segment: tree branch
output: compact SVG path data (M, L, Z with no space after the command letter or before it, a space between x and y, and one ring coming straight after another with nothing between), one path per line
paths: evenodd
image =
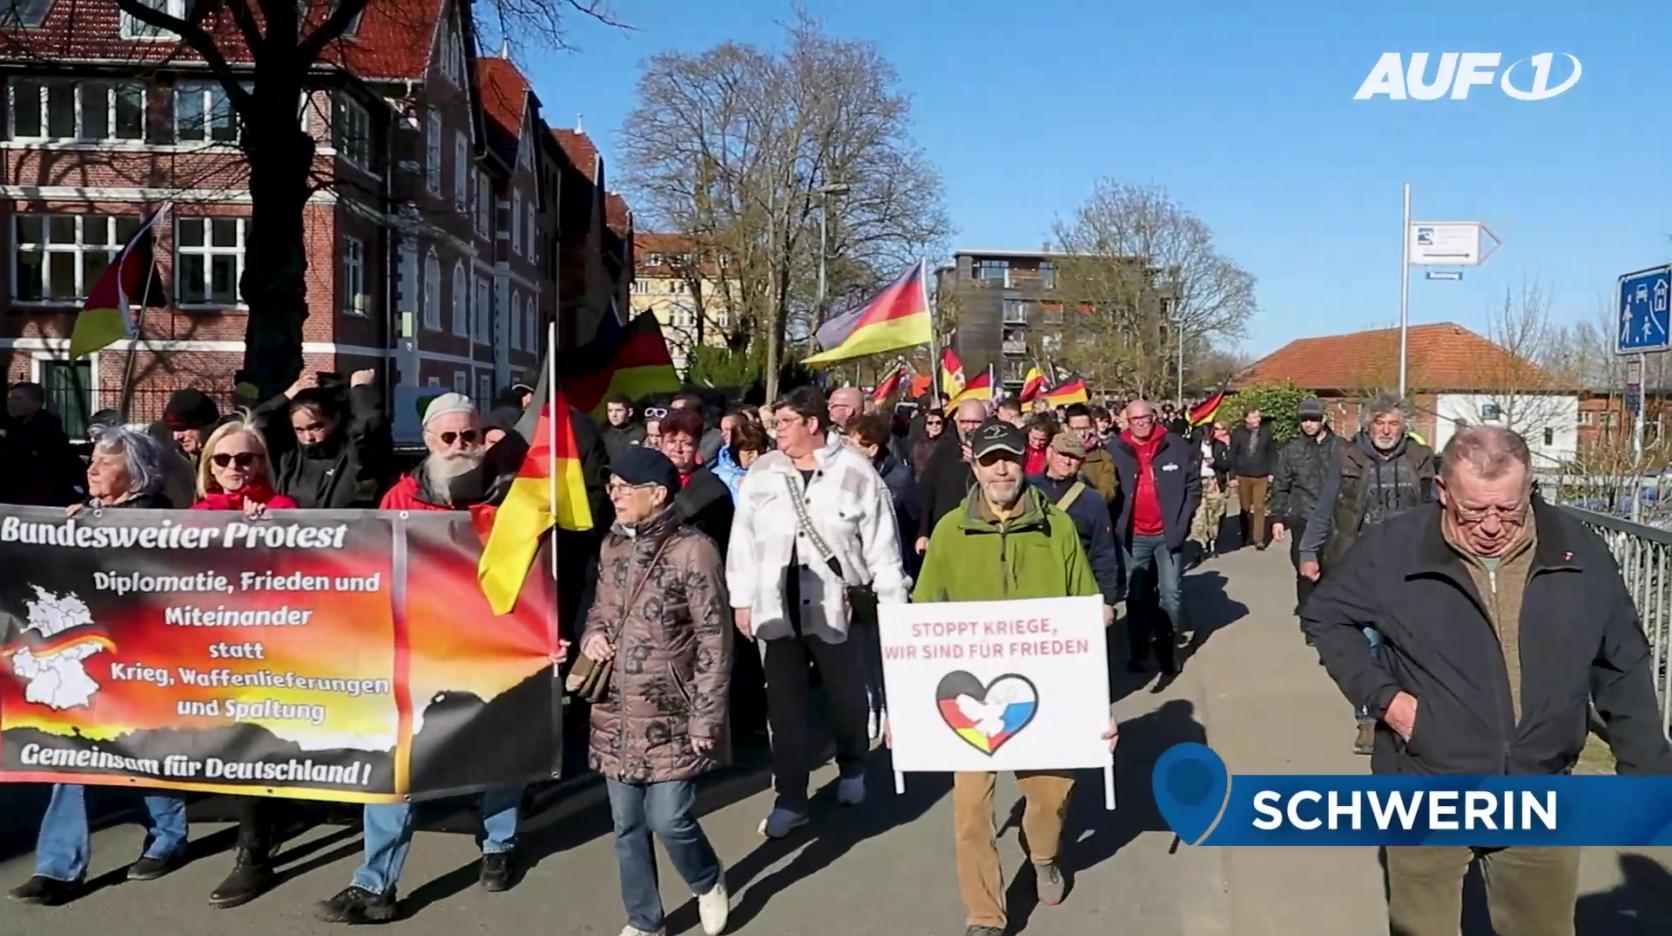
M228 62L213 38L201 25L202 14L194 14L192 22L168 14L135 0L115 0L119 10L150 26L173 33L202 57L225 89L234 107L242 114L250 109L252 102L251 94L243 89Z

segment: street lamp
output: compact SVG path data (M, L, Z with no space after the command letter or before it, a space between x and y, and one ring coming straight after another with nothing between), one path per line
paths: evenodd
M817 289L818 314L821 320L815 326L822 323L826 294L827 221L829 197L845 195L850 191L850 186L842 183L831 183L815 188L814 193L820 195L820 244Z

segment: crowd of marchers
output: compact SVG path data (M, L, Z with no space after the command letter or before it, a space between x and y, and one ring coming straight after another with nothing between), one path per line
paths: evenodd
M589 764L606 782L626 920L623 936L660 936L665 927L653 837L694 896L704 933L724 932L730 903L724 864L697 821L698 779L730 762L734 745L766 742L775 799L758 826L767 839L808 833L810 771L819 765L810 707L820 702L834 747L837 804L865 808L867 764L890 735L879 645L880 608L892 603L1097 596L1106 626L1123 621L1131 670L1178 674L1190 624L1183 577L1225 546L1223 522L1235 498L1238 544L1260 549L1288 540L1304 633L1357 712L1357 746L1379 773L1559 773L1573 768L1594 702L1624 771L1665 771L1672 762L1658 716L1647 644L1608 550L1577 521L1537 499L1525 443L1506 429L1464 428L1438 455L1408 431L1406 402L1387 394L1369 402L1351 439L1334 433L1318 400L1302 402L1292 440L1280 446L1258 410L1198 425L1146 401L1029 409L1012 400L878 406L857 389L800 387L763 406L737 406L687 390L664 405L611 397L602 423L571 412L596 530L560 533L559 548L590 561L564 564L557 594L576 706L589 711ZM224 416L203 392L179 391L156 426L121 426L110 412L94 416L86 465L74 455L37 384L15 384L8 393L0 487L6 502L88 510L147 508L266 512L330 508L458 510L494 497L517 464L497 456L534 392L513 386L486 412L463 394L442 393L422 412L423 458L401 472L372 370L337 387L306 380L252 409ZM1390 920L1400 934L1455 933L1466 868L1481 861L1499 932L1540 936L1572 933L1576 850L1392 848L1387 857ZM967 936L1000 936L1008 926L990 773L955 775L952 834ZM364 806L364 855L348 886L315 908L324 921L374 924L397 916L397 886L415 834L409 805ZM18 901L59 905L76 897L90 862L89 787L55 785L38 835L35 875L10 893ZM242 796L234 865L209 900L222 909L247 903L273 885L279 841L306 821L307 803ZM1022 775L1027 872L1041 904L1062 903L1071 871L1059 863L1072 771ZM518 882L517 836L526 790L511 783L480 794L483 888L502 892ZM182 797L156 790L141 796L148 837L127 878L153 881L183 864L188 833ZM1113 751L1119 731L1111 716L1104 739Z

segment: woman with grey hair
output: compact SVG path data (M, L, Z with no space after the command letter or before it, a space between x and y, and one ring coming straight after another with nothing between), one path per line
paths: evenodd
M99 508L119 507L132 508L166 509L176 506L166 493L167 473L162 446L148 434L120 426L105 426L96 434L87 472L88 507Z
M88 500L65 510L71 516L89 509L166 509L173 506L164 492L164 448L148 434L119 426L104 426L97 433L87 473ZM76 784L55 784L38 833L35 872L29 880L9 892L12 899L25 903L57 905L78 896L92 855L86 787ZM176 795L152 793L143 796L144 808L140 818L147 831L141 855L126 871L128 881L149 881L166 875L185 863L188 828L184 799ZM99 795L115 799L122 791L100 791ZM108 805L99 807L101 813L110 811Z

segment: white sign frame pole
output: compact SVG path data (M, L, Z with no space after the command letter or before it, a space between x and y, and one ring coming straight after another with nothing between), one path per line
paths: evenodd
M1401 281L1398 377L1400 397L1404 398L1407 393L1409 310L1411 214L1411 185L1407 181L1403 186L1403 221L1401 235L1402 266Z

